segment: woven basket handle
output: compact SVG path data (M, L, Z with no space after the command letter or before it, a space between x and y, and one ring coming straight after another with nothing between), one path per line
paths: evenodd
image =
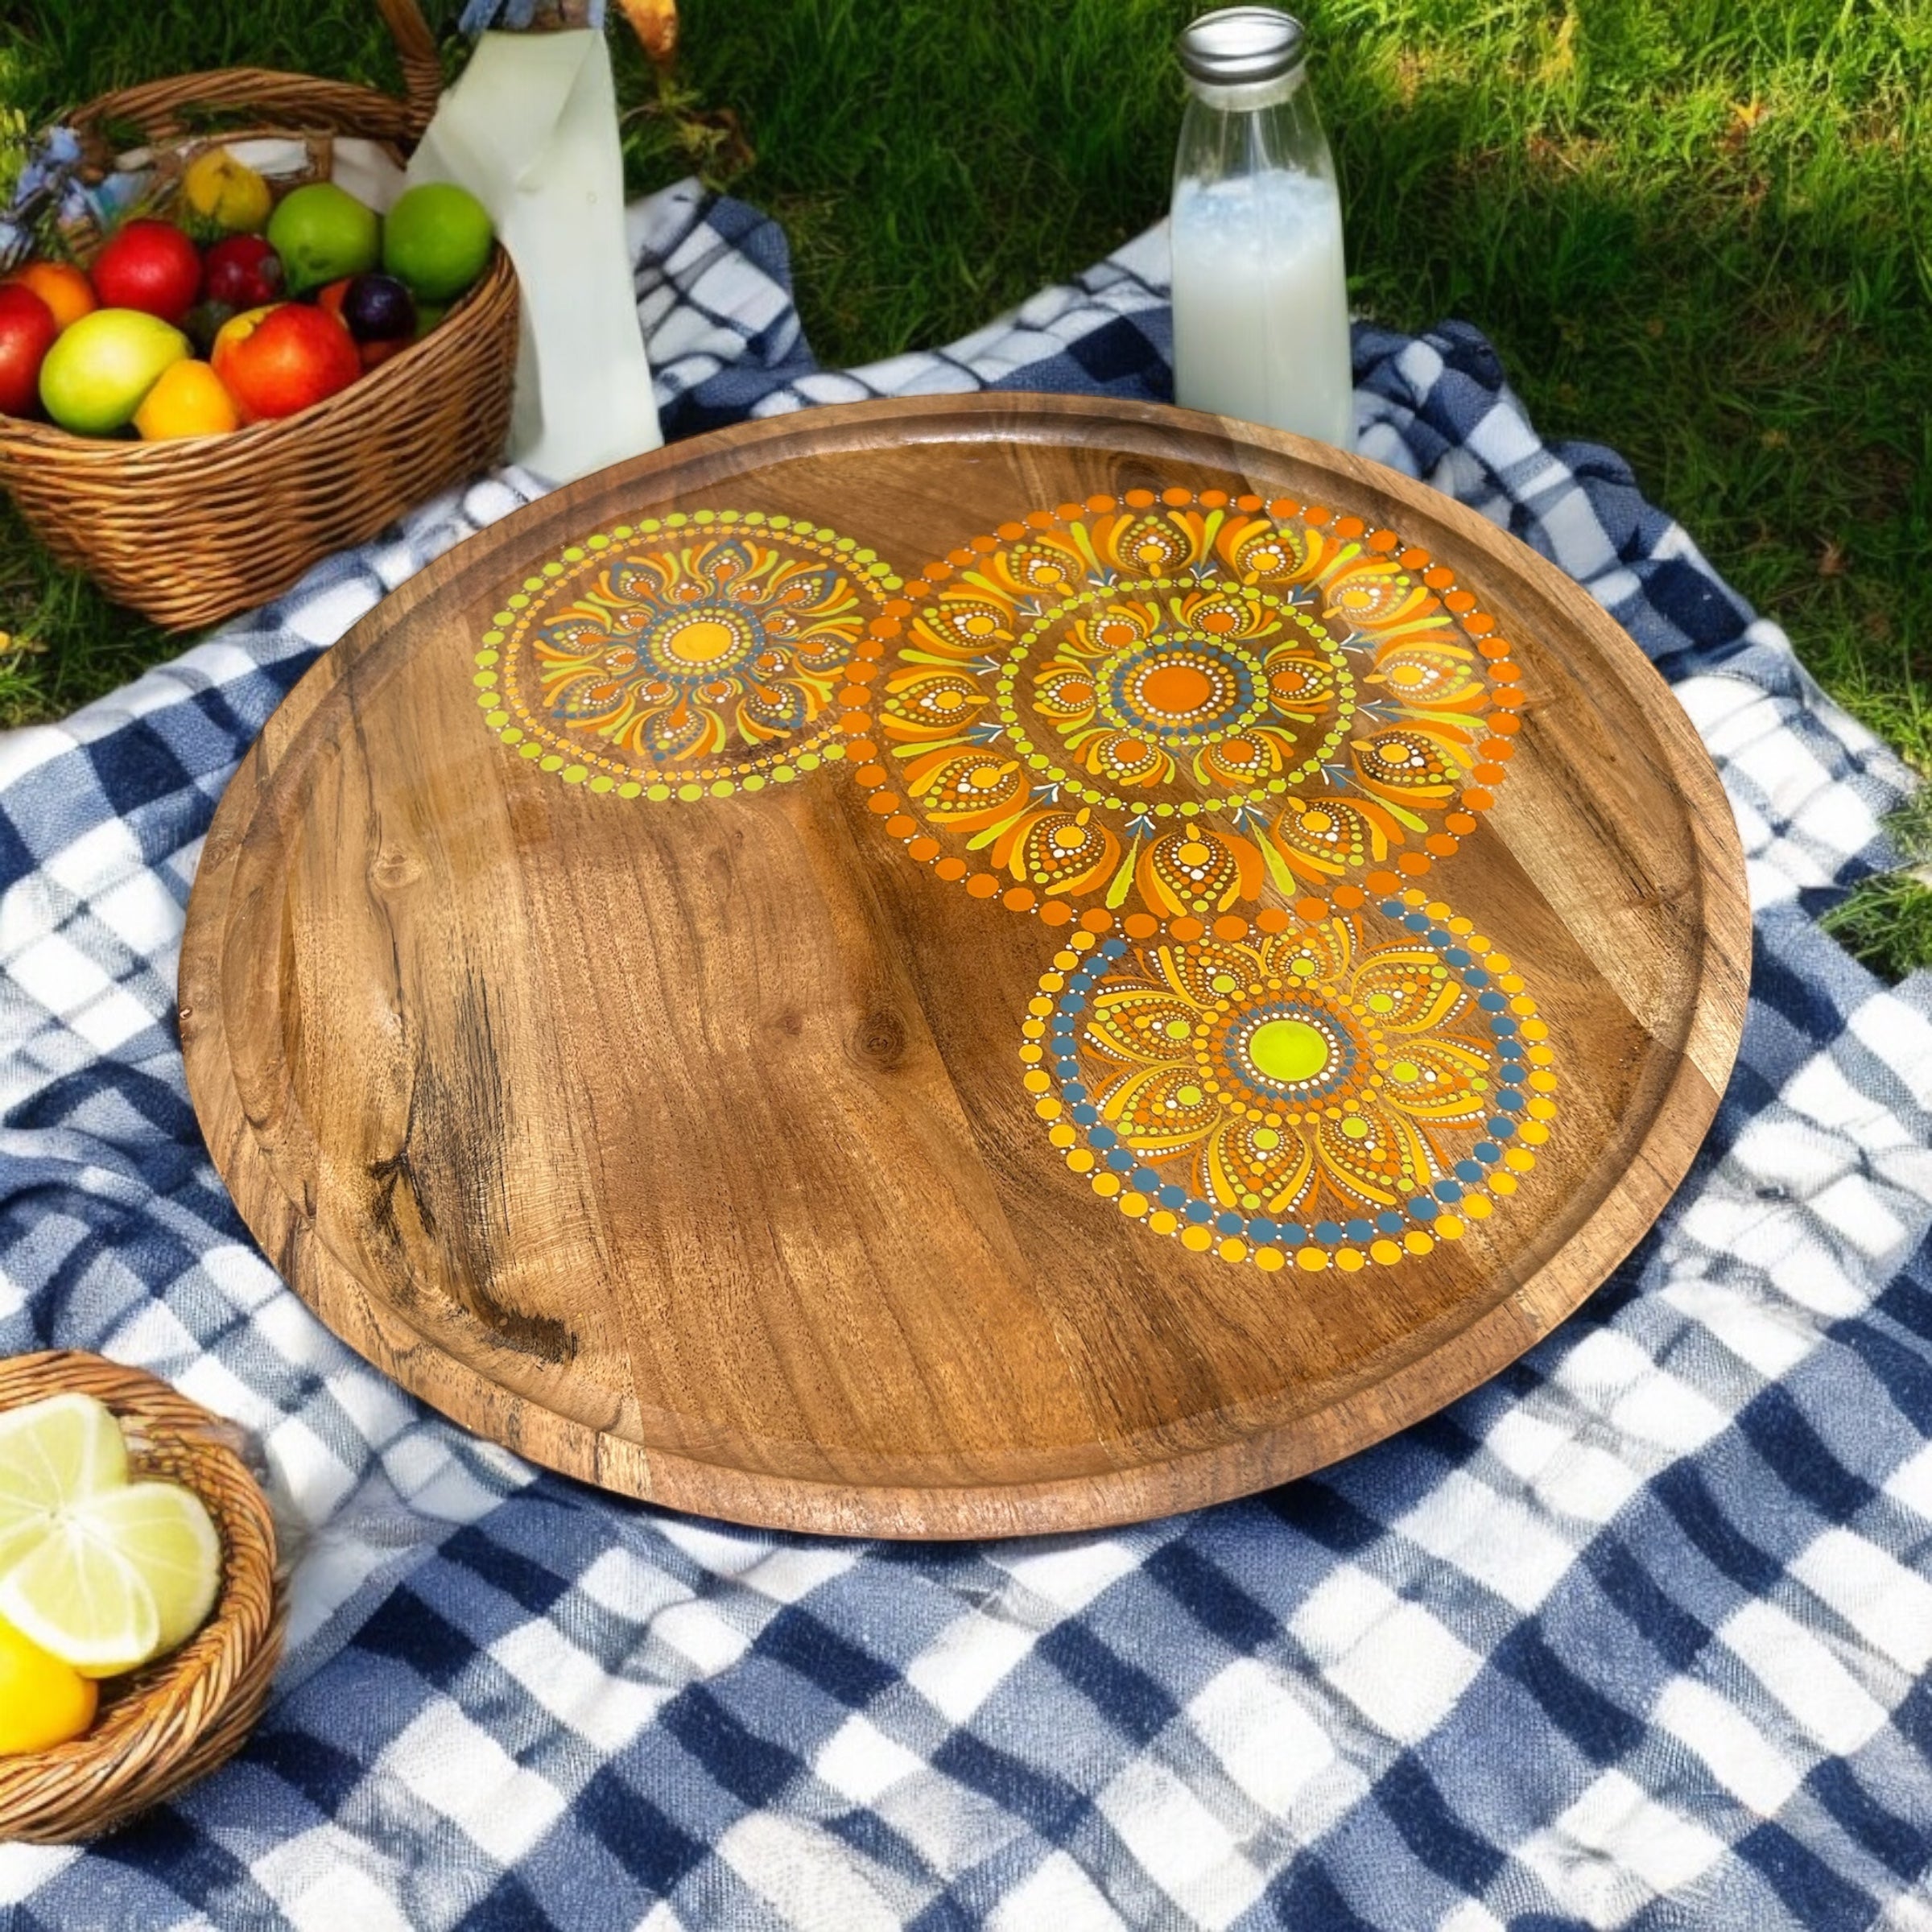
M361 85L250 67L216 70L147 83L103 96L74 112L73 124L85 138L115 123L131 123L155 143L180 138L188 132L182 111L197 105L219 109L225 117L244 114L253 122L280 123L307 131L353 134L412 144L427 125L440 95L443 77L436 42L415 0L376 0L394 38L404 78L402 98Z

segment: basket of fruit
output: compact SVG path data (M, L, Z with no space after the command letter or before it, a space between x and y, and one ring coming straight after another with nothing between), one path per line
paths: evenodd
M238 1453L238 1432L147 1373L80 1352L51 1352L0 1361L0 1839L62 1843L96 1836L213 1769L241 1745L261 1711L281 1648L284 1605L277 1583L275 1533L266 1497Z
M402 56L407 97L303 76L239 68L158 82L100 98L71 117L89 183L80 218L40 223L35 255L0 282L0 480L28 524L62 561L85 568L110 597L173 630L207 625L283 591L324 555L364 540L429 495L496 462L506 437L518 331L516 277L480 205L459 187L402 184L402 160L435 109L441 80L435 44L413 0L378 0Z

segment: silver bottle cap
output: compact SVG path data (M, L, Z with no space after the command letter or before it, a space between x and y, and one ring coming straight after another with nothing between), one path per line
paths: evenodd
M1301 22L1274 7L1245 5L1221 8L1200 15L1183 29L1178 38L1179 58L1184 71L1195 80L1216 86L1244 85L1279 78L1298 68L1305 57L1305 31Z

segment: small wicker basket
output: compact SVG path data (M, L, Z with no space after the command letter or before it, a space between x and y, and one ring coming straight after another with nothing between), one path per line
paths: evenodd
M94 1728L81 1739L38 1754L0 1757L0 1839L66 1843L95 1837L204 1775L229 1757L246 1738L264 1704L282 1645L286 1605L277 1580L275 1535L266 1496L237 1453L238 1431L149 1374L84 1352L50 1352L0 1360L0 1410L69 1391L93 1395L116 1414L129 1440L131 1475L169 1479L195 1491L208 1508L222 1540L225 1575L213 1617L185 1645L140 1671L105 1682Z
M86 439L47 425L0 416L0 479L27 523L61 561L87 570L109 596L172 630L208 625L282 592L324 555L365 539L440 489L481 472L499 459L507 433L518 340L518 291L514 270L500 246L482 279L423 340L308 411L215 437L144 443ZM328 177L332 136L353 135L383 143L399 160L428 123L442 85L436 45L414 0L377 0L396 41L407 83L402 99L360 86L254 68L229 69L151 83L98 98L72 117L84 141L103 146L107 130L136 127L155 152L183 164L203 147L266 135L292 136L308 145L311 180ZM225 122L254 116L250 125L190 134L184 115L197 109Z

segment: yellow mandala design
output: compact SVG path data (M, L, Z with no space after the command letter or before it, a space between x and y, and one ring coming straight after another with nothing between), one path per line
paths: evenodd
M528 578L495 616L474 657L476 687L487 725L518 755L569 782L628 798L690 799L786 782L845 755L835 704L856 646L899 580L869 549L802 519L730 510L675 514L588 536Z
M1040 980L1021 1050L1026 1087L1068 1166L1127 1214L1191 1249L1269 1268L1357 1269L1423 1255L1495 1212L1533 1170L1558 1110L1549 1031L1513 963L1451 909L1414 889L1374 906L1302 924L1271 908L1253 923L1225 915L1209 931L1187 918L1137 937L1076 931Z

